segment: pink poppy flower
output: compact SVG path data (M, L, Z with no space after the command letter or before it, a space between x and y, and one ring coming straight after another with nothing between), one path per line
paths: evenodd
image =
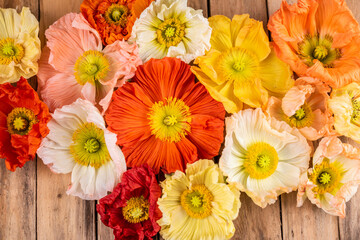
M330 92L330 88L319 80L314 78L307 77L303 77L296 80L294 87L291 88L281 100L275 97L271 97L268 103L267 112L270 116L275 118L280 121L284 121L292 127L298 128L299 130L305 138L311 141L317 140L325 135L331 134L331 126L333 121L327 107L327 101L329 98L328 92Z
M97 32L88 23L81 14L70 13L64 16L57 21L47 30L45 34L48 41L40 60L38 77L39 81L39 92L44 102L48 105L51 112L60 107L73 103L79 98L86 99L95 105L104 114L109 104L114 88L122 86L127 80L133 77L137 66L141 64L141 60L138 55L138 50L136 44L130 45L124 41L116 41L112 44L107 46L103 49L101 39Z

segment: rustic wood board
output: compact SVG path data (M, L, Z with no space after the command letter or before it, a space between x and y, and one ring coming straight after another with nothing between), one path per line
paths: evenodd
M104 226L96 213L94 201L85 201L66 195L65 191L70 181L70 175L57 175L50 172L40 159L27 163L23 169L19 169L14 173L7 171L3 162L0 165L0 239L12 240L23 239L42 239L46 240L77 239L86 240L99 239L104 240L113 239L112 230ZM242 206L239 213L239 217L234 221L237 231L233 239L360 239L360 217L359 208L360 196L359 192L347 205L346 219L329 216L308 201L300 208L296 208L296 193L282 195L276 203L264 209L257 206L243 193L241 197ZM197 9L203 9L205 16L221 14L231 17L235 14L249 13L252 18L263 21L265 27L269 18L280 6L282 0L189 0L189 5ZM21 6L28 6L34 14L40 21L40 37L44 46L44 32L46 28L63 15L70 12L79 12L79 7L82 0L0 0L0 7L6 8L11 7L21 11ZM356 0L347 0L348 5L359 22L360 20L360 3ZM32 78L31 84L36 89L36 81ZM288 0L290 4L296 0Z

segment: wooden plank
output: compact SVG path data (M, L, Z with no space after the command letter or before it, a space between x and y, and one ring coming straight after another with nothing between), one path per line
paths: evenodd
M38 163L37 180L38 185L37 192L38 199L37 202L37 235L39 240L58 239L82 239L87 240L96 239L95 208L95 201L85 201L75 197L66 195L66 189L70 182L71 175L58 175L51 172L39 159ZM64 15L71 12L79 12L82 0L40 0L41 31L40 35L44 46L45 45L44 36L44 32L51 24Z
M234 222L236 228L236 232L233 239L281 239L281 229L280 206L279 201L263 209L255 205L249 197L244 193L241 194L241 203L242 205L240 209L239 216ZM268 17L267 16L267 11L266 0L259 0L255 1L251 0L224 0L220 1L216 0L210 0L210 10L211 16L216 15L224 15L230 18L237 14L249 13L251 17L263 22L266 27Z
M24 167L13 172L7 170L3 159L0 159L0 213L0 221L1 225L0 230L0 239L27 239L32 240L36 239L36 158L31 162L27 162ZM0 0L0 8L15 8L19 13L23 6L29 7L31 11L37 18L39 17L38 0ZM32 86L36 86L36 84L32 84ZM29 81L35 83L36 81Z
M210 10L211 16L216 15L224 15L230 18L237 14L243 14L248 13L251 17L264 23L264 26L266 26L268 17L267 12L266 0L224 0L218 1L220 0L210 0Z
M296 202L297 194L295 191L294 193L286 194L282 195L281 199L282 207L282 217L283 239L322 239L324 240L339 239L338 232L338 218L333 216L329 215L315 205L311 204L310 200L306 200L303 206L299 208L296 207Z
M197 10L200 9L204 10L203 11L204 16L207 17L208 17L208 9L207 0L188 0L188 6L189 6Z

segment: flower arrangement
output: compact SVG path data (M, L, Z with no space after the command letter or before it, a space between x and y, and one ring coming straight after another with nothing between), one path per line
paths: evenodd
M246 193L255 204L263 208L276 202L280 194L298 191L297 206L301 206L306 199L329 214L344 217L346 204L356 192L360 181L360 63L358 53L360 49L360 27L343 0L300 0L292 6L283 1L279 10L271 17L268 26L274 42L270 42L261 22L251 18L247 14L236 15L231 19L221 16L204 17L201 10L195 10L187 5L187 0L84 0L78 13L70 13L62 17L46 30L46 45L41 52L37 21L26 7L19 15L14 9L1 9L0 26L8 31L1 32L0 47L0 157L5 159L6 167L12 171L22 167L37 154L53 173L72 174L67 193L85 200L99 200L97 210L104 224L113 229L115 239L151 239L159 232L164 239L229 239L236 233L233 221L241 210L240 192ZM37 93L25 80L35 75L38 80Z

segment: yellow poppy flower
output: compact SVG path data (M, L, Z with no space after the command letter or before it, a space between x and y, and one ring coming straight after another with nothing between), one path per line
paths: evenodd
M273 50L266 34L263 28L262 22L249 18L248 14L237 15L231 20L224 16L214 16L209 18L209 23L213 30L211 38L211 50L204 56L199 57L194 61L198 66L192 67L192 70L199 80L207 89L214 99L223 103L227 112L234 113L242 109L243 103L253 107L261 107L267 104L268 95L284 95L293 85L292 73L288 65L280 61L276 56Z
M158 201L159 207L163 214L163 216L158 222L161 227L160 233L164 239L168 239L175 240L180 239L184 240L201 239L205 240L220 239L229 239L234 235L235 229L234 225L232 221L237 217L240 206L240 193L234 184L226 184L223 176L218 166L212 160L200 160L192 164L188 164L185 173L178 171L173 175L161 183L163 190L163 195Z
M334 127L337 133L341 134L354 140L360 143L360 85L354 82L341 88L333 90L333 91L329 100L328 103L330 111L334 114Z
M15 9L6 9L0 8L0 84L8 82L12 83L18 81L20 77L29 78L37 74L38 68L37 62L40 57L41 49L40 40L38 36L39 28L39 24L35 16L31 14L29 8L24 7L19 15Z

